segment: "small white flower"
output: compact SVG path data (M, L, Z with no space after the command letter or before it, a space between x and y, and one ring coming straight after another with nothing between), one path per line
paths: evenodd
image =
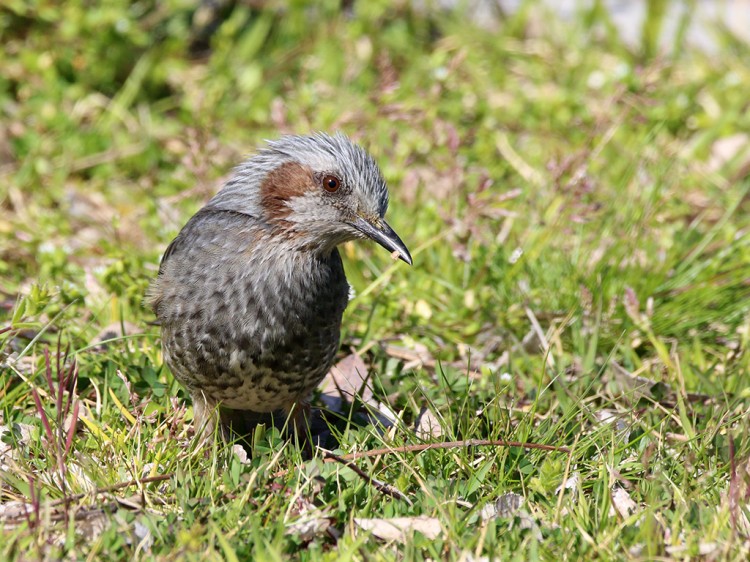
M600 89L605 85L606 81L606 75L601 71L597 70L590 73L587 82L588 87L592 89Z
M508 260L510 264L514 264L521 258L523 254L523 250L519 247L515 249L514 249L510 256Z

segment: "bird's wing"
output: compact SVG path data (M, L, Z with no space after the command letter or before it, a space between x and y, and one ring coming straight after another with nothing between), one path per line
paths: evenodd
M145 300L156 313L163 294L164 283L170 283L167 265L180 256L182 260L190 260L189 254L201 247L206 251L210 246L204 242L213 238L216 230L223 230L227 223L232 223L237 225L258 224L258 220L250 215L234 211L204 207L195 214L186 224L177 236L168 246L161 260L157 277L148 289ZM222 248L212 248L216 252L221 252ZM181 267L178 261L177 268Z
M183 236L181 231L178 235L167 247L161 259L159 269L159 275L163 274L165 264L168 259L179 247L183 242L185 237Z

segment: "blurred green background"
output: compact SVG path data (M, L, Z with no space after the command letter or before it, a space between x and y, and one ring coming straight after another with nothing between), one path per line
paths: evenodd
M175 489L148 488L148 497L174 496L179 504L131 515L87 544L73 528L20 526L6 532L6 558L29 550L36 556L134 556L134 519L160 537L151 555L333 557L332 544L363 558L379 551L353 530L351 518L438 513L448 535L437 541L416 538L382 556L461 559L466 553L552 559L563 549L583 557L696 556L711 542L717 555L744 559L742 514L732 510L727 493L748 488L736 466L747 460L748 340L750 336L750 140L750 45L742 31L743 3L642 1L624 19L612 3L596 1L555 5L538 1L456 6L381 1L323 2L70 1L5 0L0 13L0 422L37 428L36 441L15 447L14 468L0 476L0 501L62 498L93 483L102 488L147 473L183 470ZM413 252L414 267L395 264L373 244L346 244L343 251L348 278L358 294L345 313L342 356L357 349L372 371L376 395L410 429L424 406L439 414L445 438L509 438L577 447L575 459L498 450L476 458L465 452L378 466L378 477L415 493L415 506L383 502L365 483L346 491L329 468L323 490L312 493L303 473L275 476L268 464L283 444L278 435L262 436L253 464L199 478L219 460L183 455L190 419L188 397L162 366L156 329L142 301L166 245L242 159L272 137L316 131L343 131L372 151L391 188L388 220ZM74 434L67 485L51 477L61 464L45 452L40 415L30 389L47 385L44 349L59 347L78 360L83 423ZM509 490L524 494L542 537L498 522L478 535L477 510L439 507L457 499L478 507ZM341 538L302 539L287 527L297 514L283 494L266 501L280 485L325 504ZM413 441L408 429L388 438L366 428L339 436L342 449L383 447L382 440ZM643 517L611 518L609 492L624 480ZM252 500L230 496L241 476L253 481ZM568 496L561 486L571 469L579 471L583 485ZM627 424L629 438L602 423L602 411ZM42 405L53 419L60 411L50 399ZM193 538L187 530L194 520L204 526Z

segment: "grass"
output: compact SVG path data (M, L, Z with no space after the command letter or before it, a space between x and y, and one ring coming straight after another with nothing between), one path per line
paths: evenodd
M316 8L236 5L204 50L199 48L191 3L110 2L104 7L38 0L9 3L1 9L0 144L0 556L4 559L473 560L488 559L747 559L749 548L750 441L748 437L750 306L748 44L717 29L717 54L704 54L685 45L679 29L668 52L658 47L665 9L651 2L640 46L624 44L599 5L564 24L530 1L490 32L457 15L361 1L350 15L329 1ZM415 267L395 264L373 244L343 247L348 278L358 294L345 313L341 358L359 351L372 374L374 398L398 416L388 429L345 420L335 428L339 455L389 447L393 454L353 460L366 474L401 491L407 499L393 499L349 468L317 454L309 461L274 428L258 427L249 460L218 442L204 451L191 443L192 412L187 395L162 364L157 331L141 301L167 243L244 156L279 133L340 129L365 144L377 158L391 187L390 222L413 252ZM512 440L570 448L570 453L498 446L460 446L419 452L404 448L424 441ZM387 540L381 519L427 517L428 529ZM416 434L413 427L425 408L440 425L439 435Z

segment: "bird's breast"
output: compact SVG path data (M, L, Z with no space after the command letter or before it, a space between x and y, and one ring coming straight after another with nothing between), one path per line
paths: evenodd
M166 360L173 372L185 385L233 408L266 411L279 408L294 398L309 394L324 376L332 364L339 346L341 319L348 300L348 286L339 254L335 250L326 257L292 250L257 239L249 241L230 235L223 239L193 238L189 230L184 236L191 245L185 244L176 249L163 269L157 313L161 322Z

